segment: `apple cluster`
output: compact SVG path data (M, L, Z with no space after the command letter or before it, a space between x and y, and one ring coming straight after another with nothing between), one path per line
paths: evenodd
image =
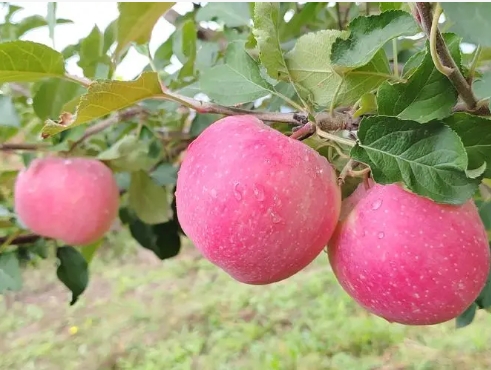
M490 252L486 232L473 200L461 205L440 204L405 190L401 184L380 185L373 182L363 183L343 202L335 171L327 159L300 141L292 139L269 127L255 117L243 115L223 118L208 127L189 147L179 170L176 191L177 212L182 229L206 259L223 270L239 282L258 285L275 283L288 278L305 268L327 247L328 259L336 278L347 293L365 309L389 321L409 325L427 325L440 323L456 317L472 304L484 287L490 268Z

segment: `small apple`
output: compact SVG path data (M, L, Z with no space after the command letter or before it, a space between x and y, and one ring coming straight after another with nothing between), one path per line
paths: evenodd
M87 158L73 158L67 159L51 157L34 160L27 169L21 170L16 180L14 192L15 211L22 222L33 232L42 236L60 240L71 245L85 245L96 241L108 231L118 212L119 202L119 190L111 170L98 160Z
M483 288L490 269L490 252L486 232L474 203L470 200L462 205L444 205L405 190L398 184L384 185L374 184L368 189L361 183L354 193L344 201L339 224L328 247L329 261L340 284L354 300L369 311L389 321L409 325L431 325L451 320L465 311L477 297Z
M327 244L337 223L341 202L341 195L334 170L327 160L311 148L278 132L251 115L225 117L217 121L206 129L189 147L178 174L176 193L177 214L182 228L190 239L206 258L240 282L257 285L273 283L288 278L305 267L316 258Z

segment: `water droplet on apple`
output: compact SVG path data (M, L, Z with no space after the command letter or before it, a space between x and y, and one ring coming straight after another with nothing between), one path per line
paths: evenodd
M64 164L66 165L70 165L72 162L73 161L69 159L65 159L67 160L64 160Z
M217 198L217 193L216 189L212 189L210 192L210 193L213 198Z
M269 210L268 208L268 212L271 218L273 223L280 223L282 220L280 216L278 215L270 208Z
M385 236L384 232L379 232L378 234L378 238L381 239Z
M239 202L242 198L243 190L242 184L241 186L238 182L234 184L234 196Z
M381 199L379 199L375 201L372 205L372 210L376 210L380 208L383 202Z
M260 185L255 184L253 188L253 191L254 195L258 201L263 201L265 197L264 192L264 191Z

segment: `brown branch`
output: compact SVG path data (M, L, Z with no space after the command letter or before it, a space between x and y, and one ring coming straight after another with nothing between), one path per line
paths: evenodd
M432 5L429 3L418 2L415 6L420 18L422 28L430 42L430 49L436 50L437 61L434 61L436 66L440 61L444 68L447 68L449 72L445 73L465 103L468 109L472 111L476 108L478 102L472 91L471 87L460 71L452 57L448 48L442 36L437 27L437 24L434 25L434 32L436 31L435 45L431 45L431 34L433 22ZM419 22L418 15L416 15L416 21Z
M101 121L87 129L84 134L80 139L73 143L68 152L72 152L77 146L90 137L100 132L113 125L130 119L144 112L143 108L139 106L134 106L118 113L106 119Z
M44 143L35 144L23 143L0 143L0 151L38 151L48 147L48 145Z
M301 124L305 117L298 113L265 112L257 111L252 111L238 108L222 106L214 103L199 101L179 94L171 91L164 88L162 95L152 97L159 99L170 100L181 104L195 110L199 113L211 113L231 116L232 115L253 115L259 119L268 122L279 122L297 125Z
M474 114L472 115L485 116L490 116L491 112L489 108L489 102L490 101L486 100L485 101L479 102L474 110L469 110L466 104L464 103L460 103L456 105L453 109L453 112L466 112Z
M41 236L34 234L25 234L27 235L22 235L18 236L11 240L9 244L11 245L15 245L30 244L35 242L41 238ZM8 236L6 237L0 237L0 245L1 245L6 242L9 238Z

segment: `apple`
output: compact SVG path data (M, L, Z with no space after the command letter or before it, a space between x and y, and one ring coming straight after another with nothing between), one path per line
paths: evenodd
M490 269L490 252L486 232L472 199L461 205L444 205L407 191L399 184L382 185L374 184L367 189L364 184L360 184L353 194L344 200L339 224L329 244L328 251L329 262L340 284L352 298L369 311L389 321L409 325L431 325L451 320L465 311L477 297L483 288Z
M176 203L177 213L182 229L204 257L226 272L237 281L253 285L271 284L290 277L311 263L320 253L327 244L336 226L341 206L341 194L335 171L325 158L303 143L288 137L266 125L253 115L227 117L217 121L203 131L188 149L178 173L176 192Z
M108 231L118 212L119 204L119 192L117 184L110 169L98 160L87 158L71 158L67 159L54 157L36 159L25 169L18 173L14 190L14 204L16 213L25 226L35 233L48 238L58 239L69 245L85 245L96 241Z

